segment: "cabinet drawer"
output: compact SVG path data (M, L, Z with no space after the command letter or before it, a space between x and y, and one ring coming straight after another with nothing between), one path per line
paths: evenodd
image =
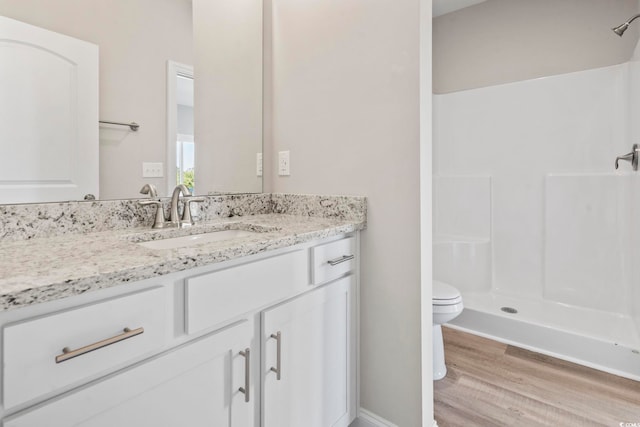
M309 287L308 278L308 256L306 251L300 250L270 258L186 279L186 329L189 334L212 327L234 317L260 308L305 291Z
M351 237L344 239L311 248L312 270L312 284L318 284L323 283L339 277L348 272L354 270L356 263L356 244L355 237Z
M193 427L215 427L250 426L254 417L254 396L251 392L249 404L245 402L245 395L239 392L237 388L245 386L245 358L238 353L250 345L254 326L248 321L233 327L191 342L150 360L142 362L79 390L67 394L12 417L3 419L4 427ZM249 378L250 382L249 391L256 390L255 376Z
M158 287L121 297L61 312L24 322L7 325L3 330L4 348L3 352L4 362L3 372L4 406L10 408L84 379L99 374L127 361L146 354L163 346L166 337L165 322L166 311L165 302L165 289ZM66 356L77 356L63 360L65 353L63 349L67 350Z

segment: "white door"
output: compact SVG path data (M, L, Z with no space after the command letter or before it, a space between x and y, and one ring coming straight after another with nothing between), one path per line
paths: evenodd
M86 194L98 195L98 47L90 43L0 16L0 203L16 203L70 200L82 200Z
M253 330L253 322L246 321L220 332L209 335L163 356L137 366L82 390L4 422L4 427L50 426L117 427L175 427L180 426L201 427L248 427L253 425L255 401L253 394L255 388L249 371L249 403L240 387L246 388L246 349L250 347Z
M291 301L263 312L262 322L263 372L263 427L313 427L348 426L355 416L355 336L354 321L355 305L354 301L355 289L353 275L324 286ZM278 338L281 344L278 350Z

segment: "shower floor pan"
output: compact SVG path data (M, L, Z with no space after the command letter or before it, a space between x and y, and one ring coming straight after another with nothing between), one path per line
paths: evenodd
M640 381L640 340L633 319L627 316L539 300L525 299L490 293L463 293L464 308L463 313L446 326L569 361L631 379Z

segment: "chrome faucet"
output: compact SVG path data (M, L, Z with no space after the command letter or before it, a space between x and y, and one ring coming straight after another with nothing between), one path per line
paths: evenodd
M157 191L155 186L151 184L145 184L140 191L141 194L148 194L151 199L139 201L139 205L155 205L156 209L155 218L152 227L154 229L181 227L193 225L194 221L191 215L190 204L193 202L203 202L206 200L202 197L193 197L187 187L182 184L177 185L174 189L170 203L169 219L165 220L163 204L161 200L157 196ZM183 209L182 218L180 218L178 210L178 205L181 199L180 196L182 194Z
M169 222L176 226L180 226L180 220L178 210L178 206L180 195L181 194L184 196L190 196L191 194L188 188L183 184L178 184L174 189L171 200L170 205L170 211Z
M175 188L172 195L170 206L170 212L169 223L173 226L177 227L194 225L194 221L191 215L190 203L195 202L203 202L206 200L202 197L196 197L192 196L188 188L183 184L178 184ZM182 194L183 208L182 218L179 218L178 205L180 199L180 194Z
M141 205L156 205L156 211L154 221L152 225L153 229L165 228L167 224L164 217L164 209L161 201L157 196L157 191L156 187L152 184L145 184L140 191L141 194L148 194L152 200L145 200L137 202Z
M148 194L150 198L154 199L157 198L157 190L154 184L145 184L140 191L140 194Z

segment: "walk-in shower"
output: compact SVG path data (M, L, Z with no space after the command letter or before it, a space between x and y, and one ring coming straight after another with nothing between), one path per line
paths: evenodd
M451 323L455 327L640 381L640 172L634 171L631 163L621 162L617 171L613 161L640 140L640 64L637 50L631 61L616 65L438 95L434 95L434 279L451 284L461 291L466 310ZM615 30L620 35L639 14Z

